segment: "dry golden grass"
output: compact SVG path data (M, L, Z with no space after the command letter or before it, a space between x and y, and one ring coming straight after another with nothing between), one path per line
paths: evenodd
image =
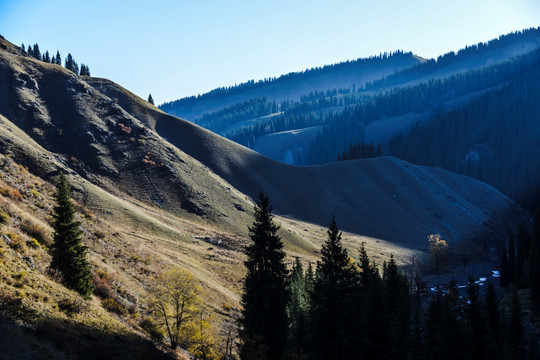
M247 228L252 205L234 228L241 231L229 232L212 223L172 214L128 197L120 198L77 177L69 177L80 198L84 195L85 204L76 202L77 220L81 221L85 243L89 248L88 256L100 289L99 294L88 303L47 275L50 258L46 250L50 242L54 187L42 179L35 177L8 157L0 155L0 187L16 190L23 194L20 202L0 196L0 211L9 218L0 225L2 236L0 243L1 274L0 289L3 297L19 299L42 318L64 320L114 333L133 332L140 334L142 330L138 325L139 317L147 315L148 287L158 273L172 266L179 266L192 272L204 289L206 305L216 313L216 326L239 307L241 280L244 274L242 247L247 243ZM294 256L299 256L305 263L318 261L320 247L326 236L326 228L277 216L276 221L282 225L281 232L291 263ZM411 251L387 243L346 233L343 238L353 259L361 242L365 242L369 253L377 262L381 262L393 252L397 259L406 262ZM9 234L19 237L21 246L17 251L6 244L3 237ZM29 258L36 268L31 269L26 261L17 256L17 252Z

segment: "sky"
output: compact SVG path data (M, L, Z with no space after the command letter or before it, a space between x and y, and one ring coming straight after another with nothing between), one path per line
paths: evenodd
M540 0L358 0L354 1L338 0L279 0L233 1L201 0L151 1L95 0L84 2L61 0L0 0L0 34L16 45L38 43L42 52L59 50L63 58L70 52L79 64L87 64L93 76L108 78L146 99L151 92L156 104L206 92L218 87L264 78L397 50L411 51L420 56L430 58L515 31L540 25Z

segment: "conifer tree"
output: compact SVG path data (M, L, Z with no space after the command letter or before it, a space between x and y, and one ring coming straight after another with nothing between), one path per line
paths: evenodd
M351 262L347 251L343 246L341 240L341 233L336 225L335 218L333 217L327 232L328 238L322 246L321 252L322 258L317 268L317 274L311 298L311 309L310 313L312 342L311 347L313 359L346 359L351 353L355 353L356 336L358 328L355 323L357 306L354 301L357 290L358 280L356 270Z
M288 282L288 273L284 262L285 256L281 239L277 232L280 227L273 222L272 207L268 198L261 191L258 202L255 206L255 219L248 232L252 242L245 250L248 259L244 262L247 269L247 274L244 280L242 300L243 309L240 323L242 327L240 331L241 344L240 349L240 356L242 360L253 359L260 359L277 360L281 359L286 343L288 326L286 308L289 299Z
M57 65L61 65L61 56L58 50L57 51L56 56L54 60L54 63Z
M56 205L54 208L54 240L50 250L52 258L50 266L61 273L64 283L67 287L77 291L82 295L88 298L92 291L90 265L86 258L87 247L82 244L80 225L74 218L75 211L71 198L71 192L69 183L63 173L60 174L55 197Z
M33 57L39 60L42 60L41 54L38 43L34 44L32 54Z
M516 282L516 260L515 247L515 243L513 235L510 235L510 237L508 247L508 268L507 266L508 278L509 284L515 284Z
M535 214L534 221L534 225L530 251L529 270L529 279L531 299L531 308L534 313L540 313L540 209L537 209Z
M78 75L85 76L90 76L90 71L88 66L84 64L81 64L80 70L80 74Z
M79 74L79 67L76 61L75 61L70 53L69 52L67 58L66 56L64 67L69 70L75 73L75 74Z
M305 288L307 293L309 294L313 289L315 278L315 274L314 272L312 263L310 262L306 271L305 276Z
M465 331L465 337L469 345L469 351L473 359L483 359L486 351L485 344L485 327L483 305L479 296L479 285L475 283L473 279L470 277L467 285L467 296L468 300L464 309Z
M527 281L528 275L525 270L530 256L530 246L531 240L530 235L524 225L520 224L518 231L517 240L516 268L516 284L518 289L522 288L527 286Z
M525 354L524 347L525 343L524 332L525 334L521 316L521 306L517 292L514 288L512 295L512 300L510 314L510 319L508 325L506 337L506 351L505 358L511 360L523 359Z
M502 349L501 342L501 321L499 308L495 289L492 283L489 283L486 294L484 311L485 311L484 317L486 320L486 336L487 342L486 346L488 358L494 359L500 354Z
M506 250L506 248L504 245L503 250L501 262L500 283L501 287L507 287L509 284L509 273L508 258Z
M406 276L402 274L398 267L392 254L390 260L384 269L383 277L384 293L386 300L386 314L388 318L389 329L388 330L388 339L390 343L388 349L392 352L388 355L395 359L405 359L409 343L410 315L410 300L408 290L408 281Z
M149 94L148 101L150 104L155 105L154 102L153 98L151 94Z
M289 338L288 343L287 358L301 358L305 357L306 349L305 337L308 331L307 324L307 315L309 307L309 294L306 285L307 285L302 264L297 256L291 272L290 279L290 300L287 307L289 322Z

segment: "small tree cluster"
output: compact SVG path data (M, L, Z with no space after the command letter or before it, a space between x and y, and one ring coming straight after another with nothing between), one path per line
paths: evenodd
M351 144L347 150L338 155L337 160L349 160L358 159L379 157L383 155L382 147L380 143L376 146L372 143L361 142L359 143Z
M62 65L62 59L58 50L55 55L49 54L48 50L42 54L37 43L32 46L28 45L26 49L24 43L21 45L21 49L27 52L31 56L39 60L44 62L58 65ZM80 69L77 62L73 58L69 53L64 62L64 67L69 70L79 75L90 76L90 70L88 65L81 64Z

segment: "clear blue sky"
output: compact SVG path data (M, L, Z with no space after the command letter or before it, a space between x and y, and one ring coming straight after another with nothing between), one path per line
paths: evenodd
M189 1L139 1L93 0L84 2L57 0L40 1L20 0L0 0L0 34L17 45L38 43L41 50L60 51L63 57L70 51L77 62L88 64L93 76L109 78L144 98L151 92L157 103L205 92L217 87L231 85L249 80L277 76L286 73L400 49L426 57L433 57L516 30L540 26L540 0L372 0L232 1L193 0Z

